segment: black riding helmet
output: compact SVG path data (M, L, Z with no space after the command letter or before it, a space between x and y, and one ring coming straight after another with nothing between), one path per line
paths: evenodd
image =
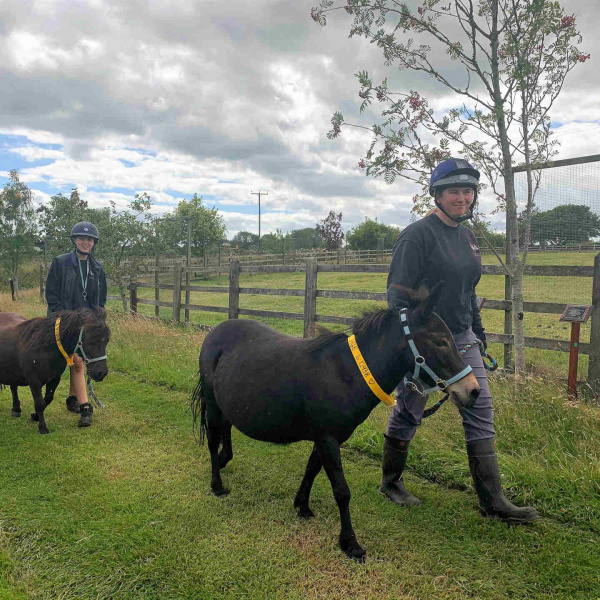
M74 245L74 238L78 236L86 236L94 238L94 247L98 243L99 239L99 234L98 230L96 226L89 222L79 222L73 226L71 233L70 238ZM82 254L90 254L88 253L82 253L79 251Z
M447 216L458 223L473 217L473 211L477 202L477 194L480 172L473 167L470 163L463 159L450 158L437 165L431 175L429 191L431 196L433 196L436 206ZM440 193L447 188L456 186L465 187L470 187L474 189L474 200L466 214L460 217L456 218L451 217L442 207L438 202L436 198L436 193Z

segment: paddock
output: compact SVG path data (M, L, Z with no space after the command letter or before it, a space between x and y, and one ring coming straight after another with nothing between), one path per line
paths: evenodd
M597 597L600 593L600 444L598 408L593 403L568 403L564 389L546 378L531 375L515 399L509 381L493 377L500 463L505 488L512 499L534 504L544 517L535 526L517 528L479 517L470 481L462 431L454 408L447 406L425 422L415 440L407 477L411 488L425 501L422 507L408 510L397 507L378 494L382 437L388 409L380 405L343 448L344 469L352 491L353 521L370 553L366 565L358 565L340 555L334 535L340 519L327 479L322 473L315 482L312 507L318 518L306 523L297 519L292 500L312 446L302 443L283 448L253 441L234 431L235 457L225 471L235 493L224 499L214 498L209 487L208 450L194 442L188 405L204 332L109 312L109 323L113 332L109 348L110 377L94 387L107 408L97 411L93 427L82 431L64 407L67 383L63 381L51 406L52 435L40 436L34 423L10 417L10 390L0 391L0 597L12 600L28 598L416 598ZM31 317L45 311L32 294L16 305L5 295L0 296L0 310L10 308ZM32 402L29 393L23 393L23 407Z

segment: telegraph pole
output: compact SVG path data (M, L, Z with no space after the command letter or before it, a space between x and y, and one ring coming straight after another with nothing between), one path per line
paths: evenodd
M258 250L260 254L260 247L261 227L260 219L261 215L261 206L260 202L261 198L261 195L268 195L268 191L256 190L258 191L252 191L251 194L256 195L258 195Z

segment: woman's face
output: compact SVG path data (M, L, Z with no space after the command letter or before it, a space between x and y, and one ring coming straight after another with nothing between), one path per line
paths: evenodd
M468 211L473 202L475 194L473 188L469 187L451 187L443 190L441 196L438 196L438 201L442 208L453 218L457 218L462 216Z
M77 250L83 253L90 253L94 246L94 238L90 236L75 236L74 240Z

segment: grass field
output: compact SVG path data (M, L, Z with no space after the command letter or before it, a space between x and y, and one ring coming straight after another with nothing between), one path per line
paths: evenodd
M422 508L401 510L378 494L382 436L388 412L379 406L345 446L342 455L352 495L351 509L358 539L368 550L367 564L355 565L338 550L339 517L328 481L322 473L314 485L312 506L317 518L300 523L292 505L311 447L304 443L281 447L255 442L234 431L234 459L222 474L232 493L222 500L210 494L208 450L194 442L188 405L204 334L188 328L124 316L113 310L109 315L113 335L108 348L110 375L95 387L107 408L95 411L93 427L81 430L63 405L68 383L63 381L46 415L51 435L39 436L35 423L10 417L10 392L0 390L0 600L44 599L307 598L582 598L600 598L600 413L593 405L569 403L561 389L541 377L529 377L518 395L504 378L493 375L498 451L505 489L513 501L533 503L544 517L535 526L515 528L479 516L470 482L461 425L454 407L446 406L423 424L411 448L407 486L424 500ZM32 316L45 312L33 293L16 305L0 294L0 310L11 310ZM33 405L28 391L21 390L25 416Z

